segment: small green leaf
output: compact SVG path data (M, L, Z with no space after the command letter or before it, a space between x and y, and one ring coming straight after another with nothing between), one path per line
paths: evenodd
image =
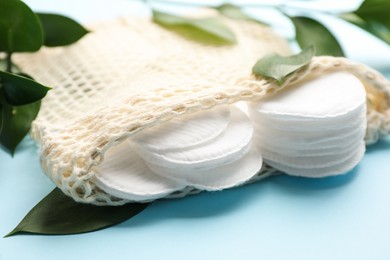
M17 106L25 105L31 103L35 102L43 98L47 93L50 88L42 85L39 83L27 77L14 74L2 71L0 71L0 81L3 86L4 96L6 100L10 105Z
M260 21L248 15L244 12L243 12L241 8L235 5L226 3L215 8L221 14L227 17L232 19L243 20L248 20L255 21L261 24L266 25L266 23Z
M0 144L13 155L15 150L17 146L25 136L26 136L30 129L32 121L36 118L40 108L40 101L25 105L14 107L9 105L5 103L1 104L1 119L2 125L0 129Z
M286 77L297 70L308 64L314 55L315 51L314 47L310 46L298 54L286 57L275 54L272 54L261 59L257 62L253 68L253 73L258 76L261 76L276 79L279 85L283 83Z
M234 19L248 20L252 18L250 17L241 10L241 8L235 5L225 3L215 8L219 11L219 13L227 17Z
M185 37L202 42L216 44L231 44L236 43L236 38L234 33L217 17L194 19L183 17L165 13L159 11L153 10L153 20L154 22L178 33Z
M296 38L299 44L302 49L306 48L312 45L314 46L316 51L316 55L344 56L344 53L340 45L337 40L329 30L319 22L307 17L290 17L296 29Z
M44 32L44 45L51 47L58 46L62 46L71 44L77 41L89 32L88 30L81 25L75 21L65 16L54 14L41 13L37 13L38 16L42 24Z
M37 17L29 7L21 1L17 0L0 0L0 7L1 12L0 19L0 52L31 52L39 50L43 43L43 31L40 22Z
M62 193L62 191L57 188L50 193L31 210L18 225L15 229L4 237L12 236L17 233L22 232L41 234L59 235L84 233L101 229L120 223L136 215L145 209L150 204L144 203L132 203L121 206L97 206L86 204L76 202Z

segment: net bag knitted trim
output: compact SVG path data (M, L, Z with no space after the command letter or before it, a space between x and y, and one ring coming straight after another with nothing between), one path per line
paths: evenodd
M251 69L256 60L269 53L290 54L288 44L266 27L250 21L233 21L223 18L237 36L238 44L222 46L210 42L200 43L189 40L145 19L123 18L114 21L97 24L92 27L92 32L76 44L65 48L43 49L39 53L15 56L16 63L26 72L42 83L55 87L43 101L41 110L32 127L32 136L41 146L41 163L45 173L63 192L77 201L99 205L120 205L130 201L111 196L94 185L94 175L98 167L104 160L105 152L138 132L183 115L209 109L224 104L232 104L239 101L252 101L296 83L333 71L347 71L358 77L364 84L368 94L367 110L368 122L366 137L366 144L375 143L381 135L390 133L390 85L380 73L364 65L356 63L344 58L326 57L314 57L310 64L292 74L280 87L273 81L251 75ZM278 171L264 164L261 170L250 182L257 181ZM198 191L190 186L181 191L170 194L169 198L181 197Z

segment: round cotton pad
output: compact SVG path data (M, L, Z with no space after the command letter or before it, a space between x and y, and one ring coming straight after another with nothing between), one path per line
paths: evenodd
M363 133L359 136L356 136L356 138L349 137L348 140L342 139L344 138L339 139L339 142L335 141L331 144L324 145L316 147L300 147L298 150L294 147L287 147L282 143L277 144L277 143L267 140L267 138L262 139L255 135L255 143L262 145L257 147L265 147L269 150L277 153L282 155L293 156L291 157L298 156L318 156L336 154L341 154L349 150L349 147L355 145L358 141L363 139L365 133Z
M163 167L149 163L147 163L148 167L155 172L164 176L168 176L177 180L186 181L187 185L203 190L214 191L232 187L239 185L249 180L260 171L262 164L262 157L259 151L253 146L243 157L233 162L213 168L205 169L193 169L187 170L183 168L174 169Z
M132 141L145 150L156 151L167 151L179 149L184 149L194 147L200 144L205 143L224 132L229 122L230 116L230 110L228 106L222 106L209 110L187 115L179 118L175 118L165 123L149 129L147 129L132 137Z
M178 171L181 170L185 171L189 169L197 169L199 170L218 167L238 159L248 152L251 143L253 132L252 123L246 114L233 106L232 105L230 121L225 131L215 138L206 143L197 146L193 148L164 152L166 151L150 151L137 144L136 152L147 162L164 167L174 169ZM173 128L171 137L174 137L175 130Z
M336 136L345 135L354 131L358 128L361 129L365 129L366 127L364 123L365 119L365 115L358 118L354 118L353 122L347 125L343 124L344 127L328 129L330 128L325 128L319 125L311 131L300 131L296 129L292 130L291 129L287 129L273 128L271 124L267 124L267 125L256 122L254 122L254 133L259 135L268 136L272 138L275 137L282 137L295 138L299 139L302 138L307 139L311 139L322 138L328 136Z
M276 130L298 132L303 133L314 132L320 132L326 130L331 130L351 128L352 125L356 124L356 121L366 120L366 104L364 103L352 111L351 111L341 116L321 118L301 117L298 118L293 116L289 117L280 118L267 114L263 114L259 113L251 106L250 112L250 116L253 121L255 125L263 126L273 131Z
M333 165L337 165L341 163L358 149L361 144L361 141L359 141L354 144L350 146L346 150L341 153L337 150L334 153L326 155L305 155L296 156L281 154L277 152L272 151L264 147L260 148L261 153L265 161L269 161L268 160L282 164L291 167L302 169L325 168Z
M349 73L343 72L336 72L324 75L304 83L294 85L261 100L256 105L256 109L259 113L271 115L275 118L276 115L279 118L303 117L322 118L342 116L362 105L366 100L366 93L363 85L359 79Z
M323 148L334 148L336 152L337 148L342 148L353 142L357 142L363 139L365 134L366 128L365 122L363 120L357 127L350 131L343 131L336 134L328 134L325 132L320 136L313 136L308 135L306 138L304 135L300 136L292 135L291 136L285 135L278 135L271 132L261 131L256 131L255 135L258 142L257 143L261 146L268 147L266 146L278 147L281 149L287 148L286 149L301 151Z
M175 191L183 189L186 185L182 182L163 177L154 173L147 167L142 159L135 153L133 148L126 142L123 143L112 148L106 153L104 162L99 168L95 175L95 182L97 186L106 192L119 198L138 201L147 201L161 198Z
M362 141L358 149L342 162L340 164L334 165L328 167L320 168L306 169L291 167L269 160L263 160L268 164L273 167L289 175L307 177L315 178L331 176L346 173L351 170L359 163L363 156L365 151L365 143Z

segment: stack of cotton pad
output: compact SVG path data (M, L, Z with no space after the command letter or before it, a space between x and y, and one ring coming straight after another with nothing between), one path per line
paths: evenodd
M320 77L308 82L292 86L260 101L251 103L249 110L250 115L255 125L255 132L256 142L266 163L288 174L293 175L311 177L321 177L339 174L347 172L357 165L365 151L364 139L366 127L366 93L363 85L357 78L350 74L343 72L338 72Z
M224 106L177 118L153 128L145 130L130 140L108 151L105 160L96 176L96 185L108 193L120 198L139 201L145 201L163 197L175 191L180 190L188 186L210 191L219 190L239 185L247 181L260 171L262 164L262 157L256 148L252 146L253 129L251 121L247 115L233 106Z

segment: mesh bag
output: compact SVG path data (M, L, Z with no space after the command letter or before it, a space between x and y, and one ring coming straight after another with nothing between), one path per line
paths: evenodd
M104 158L105 152L138 132L183 115L209 109L219 105L258 99L292 84L337 70L343 70L355 74L364 84L368 94L368 124L366 138L367 145L376 142L380 135L390 133L390 86L383 76L368 67L343 58L327 57L316 57L306 66L293 74L280 86L271 81L252 75L251 68L258 59L269 53L290 54L289 45L269 28L250 21L234 21L223 18L239 39L237 44L220 46L210 42L198 43L165 29L146 19L122 18L114 21L104 22L91 26L92 32L72 46L61 48L43 48L39 53L18 55L14 61L27 73L31 75L38 81L54 88L43 101L41 110L37 118L33 123L31 132L33 137L41 146L41 163L45 173L63 192L77 201L99 205L119 205L129 202L106 193L97 187L94 182L94 175ZM269 176L278 171L264 164L262 169L250 182ZM172 198L198 192L195 188L188 187L167 197Z

